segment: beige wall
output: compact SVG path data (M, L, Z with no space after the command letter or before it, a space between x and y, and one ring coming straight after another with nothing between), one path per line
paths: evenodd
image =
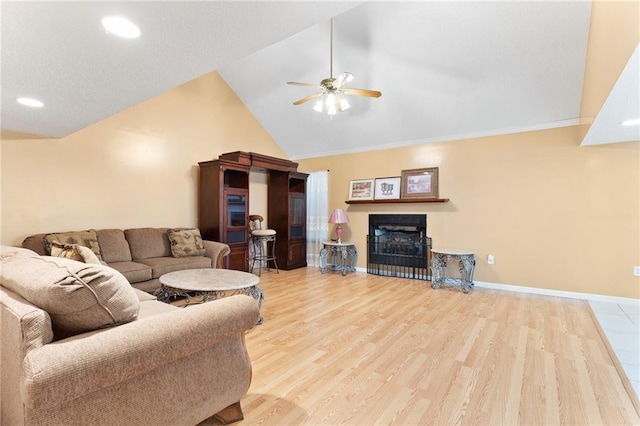
M268 172L252 170L250 174L249 191L250 195L249 202L250 209L249 214L256 214L264 217L263 227L267 227L269 222L267 209L268 205Z
M477 255L476 280L496 283L634 298L640 298L640 280L632 274L634 265L640 265L640 172L640 150L637 143L621 144L589 148L579 147L578 126L460 141L419 145L414 147L304 160L299 160L299 170L308 172L330 168L329 208L346 207L350 220L344 227L344 239L353 241L359 250L358 267L366 268L366 240L369 213L427 213L428 235L432 237L435 246L472 249ZM446 203L346 205L350 180L380 177L400 176L402 169L439 167L440 197L451 199ZM487 254L495 255L495 265L487 265Z
M156 226L195 226L197 222L197 162L216 159L220 153L242 150L280 157L287 157L217 73L211 73L158 96L88 128L62 139L2 139L2 177L1 236L3 244L19 245L24 237L33 233L84 229L89 228ZM253 202L265 202L266 196L258 196ZM264 185L257 179L256 186Z

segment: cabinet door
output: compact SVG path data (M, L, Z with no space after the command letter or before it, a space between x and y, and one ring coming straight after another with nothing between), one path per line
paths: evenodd
M235 270L247 271L248 243L248 190L230 188L224 190L223 199L223 230L224 242L229 245L231 252L229 256L229 268Z
M230 245L230 253L228 256L228 268L232 270L244 271L248 271L248 246L237 245L235 246Z
M307 266L306 259L306 243L305 239L300 241L292 241L289 246L289 254L288 265L287 265L289 269L298 268Z
M306 198L304 194L296 193L290 194L289 217L289 228L290 236L287 266L290 269L302 267L306 267Z
M289 230L291 239L306 239L306 219L305 198L304 194L290 194Z
M245 192L231 191L225 191L224 194L224 217L224 228L225 230L224 241L228 244L240 243L247 244L247 206L248 196Z

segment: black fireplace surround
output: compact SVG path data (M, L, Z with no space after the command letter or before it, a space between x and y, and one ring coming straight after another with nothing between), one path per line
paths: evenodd
M427 280L431 279L430 267L431 247L431 238L427 237L426 214L369 214L369 233L367 237L367 273L378 275Z

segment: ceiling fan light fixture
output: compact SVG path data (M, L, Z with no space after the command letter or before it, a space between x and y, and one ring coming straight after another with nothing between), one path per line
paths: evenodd
M350 108L350 105L347 99L342 96L338 95L336 98L336 101L338 106L338 110L341 112L345 111Z
M314 108L313 106L313 110L318 112L322 113L322 112L324 108L324 101L323 97L320 97L316 102Z
M337 99L335 93L331 92L330 92L326 95L326 99L327 113L329 115L335 115L337 112Z

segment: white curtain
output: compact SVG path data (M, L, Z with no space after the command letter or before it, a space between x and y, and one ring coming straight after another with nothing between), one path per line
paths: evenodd
M310 173L307 183L307 260L308 266L320 266L320 251L323 246L323 242L327 240L329 227L328 222L328 170Z

